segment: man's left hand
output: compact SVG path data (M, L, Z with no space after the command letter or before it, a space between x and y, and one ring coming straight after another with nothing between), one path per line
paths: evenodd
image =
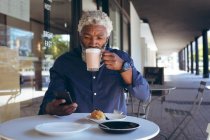
M121 69L123 64L123 60L116 54L112 52L106 51L105 50L102 54L102 59L104 62L104 63L108 69L113 70L119 70Z

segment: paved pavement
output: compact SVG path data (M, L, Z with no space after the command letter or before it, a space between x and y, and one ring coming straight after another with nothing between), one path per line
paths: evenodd
M203 77L181 71L165 70L165 85L174 86L177 88L171 92L171 94L166 96L166 101L161 104L159 100L152 102L148 116L148 120L154 121L156 123L160 126L161 132L157 137L153 138L153 140L164 140L164 137L160 135L168 136L182 118L177 116L178 122L173 120L169 113L165 112L165 108L172 107L177 107L183 109L188 109L192 103L194 97L197 92L197 89L201 80L207 81L207 85L210 85L210 78L201 78ZM210 90L205 90L204 95L203 103L200 108L200 112L194 116L196 120L189 123L188 127L183 130L190 139L191 140L206 140L207 138L206 128L208 123L210 123ZM43 91L33 91L33 98L26 98L26 101L22 101L21 106L21 116L27 116L36 115L38 111L42 98L44 94L45 90ZM184 135L180 135L176 140L185 140ZM178 101L179 104L172 105L170 104ZM131 111L129 107L128 112ZM22 91L24 94L24 89Z

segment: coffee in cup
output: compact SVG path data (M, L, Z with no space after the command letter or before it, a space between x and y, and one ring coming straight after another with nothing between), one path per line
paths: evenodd
M88 48L87 50L86 48L85 54L86 52L85 56L87 57L85 57L87 66L87 71L98 71L100 67L101 54L101 50L98 48Z

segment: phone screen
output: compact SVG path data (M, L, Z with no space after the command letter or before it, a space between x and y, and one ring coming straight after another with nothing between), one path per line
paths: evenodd
M67 105L72 103L72 99L69 92L54 92L54 94L57 100L58 99L65 99L66 101L66 102L59 105Z

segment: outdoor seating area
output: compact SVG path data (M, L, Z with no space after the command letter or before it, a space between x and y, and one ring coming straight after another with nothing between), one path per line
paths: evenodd
M202 128L200 128L199 124L200 123L195 120L193 120L197 114L198 113L199 113L200 106L203 100L204 92L206 84L206 82L202 81L201 81L198 89L198 93L196 95L194 100L193 101L192 105L190 105L189 109L186 110L182 109L178 109L174 108L175 104L179 103L179 101L173 102L171 108L165 108L165 111L170 114L171 117L174 123L176 121L177 123L177 127L172 131L168 138L172 138L175 134L177 131L178 133L174 139L175 139L181 135L182 134L187 139L189 139L187 135L184 130L188 125L191 122L189 121L193 121L203 133ZM177 119L180 115L184 118L182 120L178 122ZM183 102L182 104L178 104L181 105L185 105Z
M174 121L172 116L168 113L166 108L175 107L178 109L186 109L193 105L193 102L198 91L199 85L202 80L206 82L206 85L210 85L210 79L204 79L200 76L196 76L188 73L179 71L176 75L166 72L165 76L165 85L172 87L176 87L176 89L172 90L171 89L171 93L165 96L165 101L161 103L161 99L156 96L151 96L151 101L147 102L142 104L143 103L136 99L137 98L132 98L133 104L130 104L131 99L128 97L128 115L139 116L137 117L142 117L142 110L147 115L143 115L143 117L154 122L159 125L160 129L160 134L151 140L163 140L168 138L172 132L176 129L177 125L184 117L183 115L176 118L176 121ZM207 130L207 126L210 121L210 91L206 88L204 91L203 100L200 106L199 112L198 112L184 129L184 134L180 134L177 138L178 133L174 133L173 139L180 140L190 139L191 140L206 140L208 135ZM29 116L34 115L37 113L40 102L41 104L42 97L40 97L28 102L27 101L22 103L21 116ZM139 107L139 102L141 104ZM148 103L150 104L148 108ZM156 100L152 99L157 98Z
M210 140L210 19L210 1L169 1L121 0L23 0L5 0L0 2L0 33L0 71L2 75L0 79L0 140L85 140L108 140L118 139L123 140Z
M209 107L210 103L210 91L205 88L203 94L203 98L201 99L202 103L193 105L195 98L198 93L201 93L203 84L209 85L210 82L209 79L204 79L200 76L196 76L188 73L183 73L179 72L181 73L175 75L168 73L165 77L166 81L165 84L169 86L176 86L175 90L171 91L171 94L167 95L164 102L161 105L160 102L156 101L151 105L150 109L150 113L148 117L149 120L152 120L157 123L160 127L160 133L167 137L160 136L153 139L166 139L183 140L187 139L194 140L207 140L207 134L206 132L207 126L210 121L210 111ZM171 109L176 109L176 113L182 112L177 110L187 110L188 114L185 111L185 114L181 114L177 116L173 116L168 112L173 110ZM189 114L195 112L189 112L192 106L194 110L196 105L200 108L197 110L196 114ZM179 127L180 131L175 133ZM193 116L193 120L189 121L188 116L191 120ZM203 80L206 82L201 82ZM200 83L201 87L199 89ZM184 122L184 124L180 123ZM178 133L183 132L185 133Z

